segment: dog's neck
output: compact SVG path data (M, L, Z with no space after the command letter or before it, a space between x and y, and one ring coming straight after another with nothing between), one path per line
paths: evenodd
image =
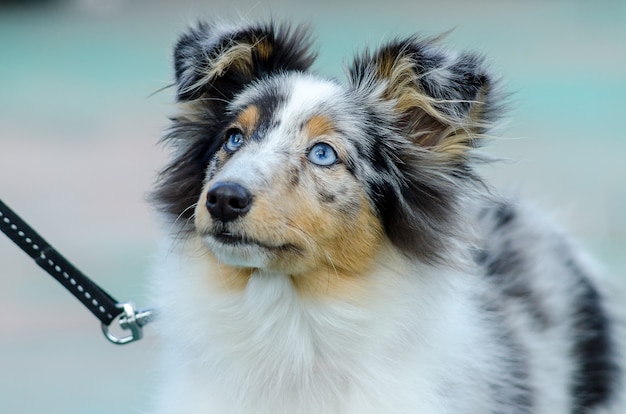
M421 355L432 355L432 351L419 350L414 347L430 347L419 338L431 338L437 335L437 325L455 323L449 309L443 309L441 304L457 302L449 288L449 278L435 272L433 268L413 263L391 249L381 251L373 268L366 274L358 275L358 280L369 285L368 294L341 291L342 297L335 295L303 295L290 276L283 273L258 270L252 271L246 285L236 290L226 290L220 280L220 269L209 253L199 253L198 246L190 243L183 247L185 260L172 260L160 269L163 273L160 279L166 282L162 303L170 308L161 320L163 332L175 343L172 347L180 355L187 377L206 382L207 387L225 388L234 395L259 395L257 401L291 398L306 402L308 393L316 392L324 397L316 401L337 400L332 396L350 389L354 392L367 382L367 389L379 388L383 394L394 380L376 378L375 372L395 372L403 370L407 355L419 359Z

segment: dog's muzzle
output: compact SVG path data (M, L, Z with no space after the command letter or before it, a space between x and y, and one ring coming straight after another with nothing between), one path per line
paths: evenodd
M206 206L211 216L214 220L218 220L224 223L231 221L245 215L251 208L253 200L251 193L246 188L239 184L232 182L216 182L209 190L207 194Z

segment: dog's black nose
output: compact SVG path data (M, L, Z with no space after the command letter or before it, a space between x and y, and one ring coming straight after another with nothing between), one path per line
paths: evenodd
M252 196L248 190L239 184L231 182L218 182L209 189L207 196L206 205L209 212L214 219L224 222L228 222L246 214L249 211L252 204Z

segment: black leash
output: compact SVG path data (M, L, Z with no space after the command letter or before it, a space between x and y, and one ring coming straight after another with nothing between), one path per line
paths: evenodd
M125 344L141 339L143 335L142 328L153 318L152 310L142 310L138 311L132 303L119 303L110 295L92 281L66 259L4 203L0 199L0 229L4 233L25 252L43 269L52 276L68 290L101 321L102 330L108 340L116 344ZM123 330L130 330L130 335L120 337L111 331L110 327L116 319Z

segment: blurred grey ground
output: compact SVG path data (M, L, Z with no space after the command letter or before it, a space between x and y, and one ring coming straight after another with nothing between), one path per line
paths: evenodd
M374 46L396 35L418 32L431 35L454 29L447 40L452 46L484 52L514 94L510 125L489 151L513 160L484 168L485 174L502 187L513 186L517 192L556 212L612 275L626 279L626 134L623 125L626 114L626 1L441 1L321 1L299 4L280 1L154 1L92 0L53 2L41 0L30 6L0 3L0 196L72 261L117 298L150 305L144 289L158 236L154 216L144 199L166 154L156 144L172 110L172 90L151 94L171 82L171 48L179 32L195 18L269 17L312 23L321 50L316 69L327 75L342 76L342 64L366 45ZM148 327L146 341L120 348L108 344L101 335L96 319L4 237L0 237L0 413L144 413L152 381L153 345Z

